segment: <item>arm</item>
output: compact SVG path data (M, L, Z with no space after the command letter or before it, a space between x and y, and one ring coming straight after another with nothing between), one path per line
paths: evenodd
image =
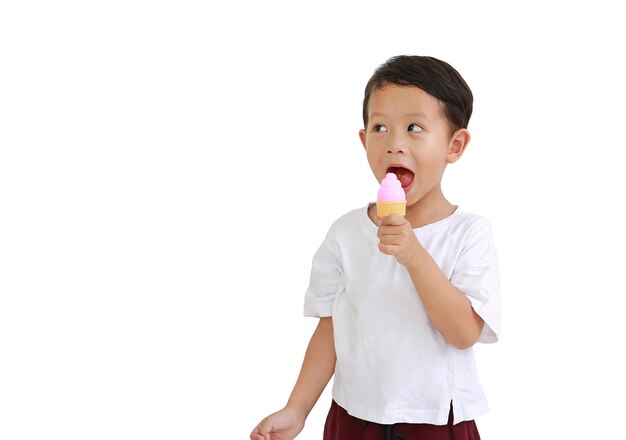
M286 406L293 409L297 412L305 419L308 415L324 390L334 373L336 358L334 343L333 323L331 317L320 318L319 323L309 343L298 379L296 383Z
M475 312L468 298L446 278L436 263L424 248L420 244L414 256L406 266L410 276L431 321L446 340L458 349L465 349L474 345L480 336L484 323L483 319Z
M283 409L263 419L250 435L251 440L285 440L295 438L303 429L305 420L333 375L336 360L332 317L320 318L319 323L310 340L299 376L286 405Z
M397 215L391 215L382 220L378 235L380 239L379 249L385 254L394 255L400 264L405 265L429 317L433 324L446 340L458 349L465 349L470 347L479 339L484 323L483 319L474 311L468 298L446 278L436 263L419 242L413 231L411 225L404 217Z

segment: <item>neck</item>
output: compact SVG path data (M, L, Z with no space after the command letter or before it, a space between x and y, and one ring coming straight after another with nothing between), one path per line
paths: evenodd
M407 205L405 218L409 221L414 229L430 224L443 219L449 216L455 211L457 207L449 202L444 196L439 185L415 203L411 205Z

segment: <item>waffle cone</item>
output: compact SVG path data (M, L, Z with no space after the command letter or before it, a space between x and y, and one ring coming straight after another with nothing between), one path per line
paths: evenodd
M377 212L378 216L382 218L386 217L391 214L399 214L404 216L406 212L406 202L377 202Z

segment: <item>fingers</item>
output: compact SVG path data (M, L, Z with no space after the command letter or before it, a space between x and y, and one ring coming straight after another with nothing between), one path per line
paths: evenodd
M403 225L406 221L405 217L399 214L391 214L381 219L383 220L382 221L382 225L391 226L398 226Z
M378 228L377 235L380 242L378 246L380 251L385 254L395 256L400 261L405 259L400 257L410 251L413 242L416 238L412 227L403 216L396 214L391 214L383 219L383 224Z
M379 230L378 237L381 244L390 245L400 245L406 241L404 234L398 233L381 233Z
M377 232L377 236L381 241L386 243L386 240L390 239L394 240L403 237L410 237L411 234L414 234L412 229L407 229L403 227L395 226L380 226ZM395 240L393 244L396 244Z
M383 218L375 214L373 220L379 227L385 225L399 226L405 223L405 217L401 215L397 214L391 214Z
M257 430L253 431L250 435L250 440L268 440L272 437L270 437L270 433L267 433L267 436L257 431L259 429L257 428L256 427Z
M260 423L253 431L250 435L250 440L270 440L271 438L271 434L269 429L263 428Z
M391 244L387 244L379 243L378 247L381 252L387 255L395 255L399 252L400 246Z

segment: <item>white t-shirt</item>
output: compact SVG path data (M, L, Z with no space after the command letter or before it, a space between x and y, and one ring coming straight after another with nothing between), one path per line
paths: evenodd
M412 423L447 424L450 402L453 401L454 423L473 419L488 412L487 402L479 381L472 347L462 351L448 343L436 329L428 317L406 268L392 256L383 254L378 248L377 226L370 220L365 207L350 212L335 221L313 259L310 283L305 296L304 316L333 317L335 346L337 358L333 389L333 399L350 414L361 419L383 424ZM486 321L478 342L491 343L497 341L500 327L500 289L498 265L491 226L485 218L458 209L449 217L414 230L420 242L433 258L447 278L466 295L474 309Z

